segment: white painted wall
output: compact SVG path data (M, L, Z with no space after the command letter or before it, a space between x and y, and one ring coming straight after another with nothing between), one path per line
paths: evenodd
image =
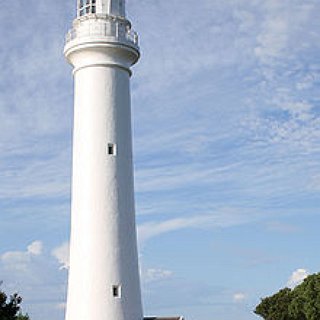
M142 311L135 224L133 179L129 68L138 59L138 52L120 44L94 39L82 42L80 38L66 45L65 54L68 60L74 67L74 111L72 197L70 264L68 287L66 320L143 320ZM107 143L115 143L117 147L117 156L107 155ZM112 285L121 285L121 298L113 298Z

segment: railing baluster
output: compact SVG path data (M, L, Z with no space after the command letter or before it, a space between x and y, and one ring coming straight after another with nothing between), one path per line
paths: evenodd
M69 31L66 36L66 43L74 40L78 37L96 36L99 37L115 37L117 40L131 43L137 46L139 41L138 35L134 30L130 28L130 25L125 22L119 23L119 21L112 17L108 17L107 19L96 24L97 22L95 19L93 24L90 19L89 20L79 20L75 27L70 30Z

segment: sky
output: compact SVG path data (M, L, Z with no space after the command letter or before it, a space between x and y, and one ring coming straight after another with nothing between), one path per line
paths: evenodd
M188 320L258 320L252 311L262 298L286 286L293 287L309 274L320 271L319 239L320 181L320 0L163 0L127 0L128 15L140 37L141 59L133 69L132 98L136 208L143 303L145 315L183 315ZM23 296L23 311L28 312L33 320L63 320L65 307L68 261L68 244L70 224L70 193L73 90L72 70L63 57L64 38L75 15L75 0L35 1L3 1L0 13L0 76L0 277L3 281L2 289L9 293L17 291Z

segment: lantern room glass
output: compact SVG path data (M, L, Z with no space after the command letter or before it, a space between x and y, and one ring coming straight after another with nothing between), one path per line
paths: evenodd
M95 14L96 12L96 0L78 0L78 16L83 16L87 14Z

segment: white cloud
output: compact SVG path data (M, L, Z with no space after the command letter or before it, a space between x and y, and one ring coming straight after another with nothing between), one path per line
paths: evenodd
M305 278L309 275L309 272L305 269L300 268L300 269L295 270L290 277L287 283L287 286L291 288L293 288L302 283Z
M314 106L309 103L305 101L279 101L279 97L278 99L274 100L274 104L278 106L281 109L285 111L287 111L294 116L298 116L302 114L309 113L312 109L313 107Z
M51 253L53 257L55 257L61 265L60 269L68 269L69 267L69 242L65 242L60 246L53 249Z
M264 63L269 61L269 59L277 58L281 54L282 54L285 48L286 48L288 35L287 34L288 26L287 22L283 16L279 17L273 17L269 19L265 22L264 30L258 37L258 41L259 45L255 49L255 53L258 58Z
M268 231L284 233L294 233L299 231L299 227L288 223L285 223L277 221L271 221L273 222L268 222L266 225L266 227Z
M25 249L20 251L10 251L6 252L0 256L0 269L1 279L4 283L4 290L9 293L19 292L24 300L23 307L23 311L29 313L34 319L42 319L46 311L50 309L50 314L44 318L49 319L57 319L57 313L63 314L62 309L57 309L57 303L62 304L65 296L65 291L66 273L58 272L54 259L44 248L42 241L37 240L27 245Z
M3 264L6 269L11 269L25 271L27 270L27 267L30 260L30 257L27 252L21 252L15 251L17 252L8 252L4 253L1 257L1 260Z
M140 244L142 244L146 241L152 238L163 234L188 228L223 228L241 224L256 220L258 216L259 218L267 214L270 216L270 212L258 212L254 210L246 208L240 209L236 208L220 207L222 208L217 208L210 214L201 212L197 215L170 219L161 221L156 221L146 222L138 225L138 239Z
M160 222L148 222L138 226L138 234L139 242L144 242L149 239L156 236L166 233L186 228L198 226L201 222L201 224L211 218L208 217L192 217L188 218L180 218L172 219Z
M291 148L296 151L307 152L318 147L319 135L317 105L316 100L309 97L315 97L318 93L303 93L304 90L311 90L317 80L319 67L317 63L313 61L314 54L310 44L314 42L314 37L319 37L308 26L310 21L314 21L315 3L306 3L302 1L284 1L267 0L260 5L264 12L261 16L260 29L257 24L256 46L254 51L256 56L260 81L259 89L257 89L256 96L260 98L255 101L255 108L260 121L259 138L271 144L282 143L282 147L287 149Z
M241 292L236 292L238 293L234 293L233 297L233 301L237 303L244 302L242 301L246 300L247 296L245 293Z
M32 258L32 256L38 256L42 254L42 248L43 246L41 241L34 241L27 247L25 251L8 251L1 255L1 259L0 259L4 267L7 269L19 271L27 271L28 267L29 264Z
M145 223L138 226L138 234L139 244L143 243L149 239L163 234L183 229L188 228L193 228L206 227L214 225L218 226L220 222L214 215L198 215L200 216L195 216L183 218L179 218L171 219L159 222L154 221Z
M173 272L169 270L161 269L149 268L149 269L142 271L141 276L143 281L147 282L154 282L158 281L165 280L172 277L173 273Z
M288 58L292 53L292 51L299 51L300 46L297 45L296 40L300 41L300 45L308 35L305 32L307 24L314 9L313 4L307 5L303 2L287 0L280 1L276 0L267 0L269 1L264 1L261 7L265 12L262 17L261 31L257 37L257 45L254 51L259 60L264 64L273 65L280 57ZM301 39L301 35L305 35L303 39Z
M297 82L296 87L299 90L304 90L312 88L313 85L318 81L319 81L319 74L318 74L315 72L309 72L304 76Z
M34 241L34 242L30 244L27 248L27 252L32 255L40 255L42 254L43 244L41 241Z

